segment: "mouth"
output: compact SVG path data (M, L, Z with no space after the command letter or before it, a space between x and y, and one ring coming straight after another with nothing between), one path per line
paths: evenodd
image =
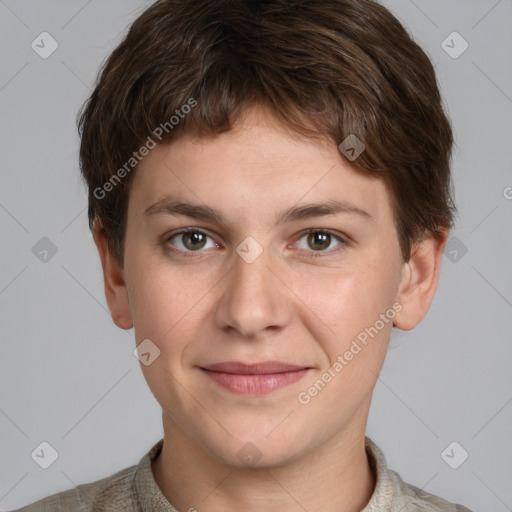
M203 373L223 388L235 393L255 395L266 394L294 383L303 378L311 368L309 367L293 365L277 361L267 361L248 364L240 362L226 362L209 365L200 368Z

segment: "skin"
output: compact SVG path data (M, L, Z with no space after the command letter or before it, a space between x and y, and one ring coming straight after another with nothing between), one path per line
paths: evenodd
M166 146L157 146L139 165L130 190L124 268L112 257L99 221L92 230L103 266L106 298L115 324L126 330L134 326L137 344L149 338L161 352L149 366L141 364L144 377L163 410L164 442L162 453L152 464L153 474L164 495L178 510L219 511L359 511L369 502L376 483L364 447L366 424L374 386L385 358L392 326L409 331L427 314L436 289L447 232L436 238L429 236L413 247L411 260L403 264L392 214L392 201L382 180L356 172L331 140L315 141L296 135L263 110L254 107L228 132L212 138L181 137ZM300 381L265 395L239 395L221 388L198 367L225 361L253 362L275 360L312 368ZM358 334L374 323L397 302L402 308L306 406L298 401L298 394L308 389L349 347ZM275 224L276 212L295 206L331 199L344 200L369 213L372 219L353 213L341 213ZM226 223L165 214L144 215L146 208L170 195L185 202L210 206L224 215ZM250 235L264 250L251 264L238 255L235 249ZM198 228L208 235L198 249L181 235L170 238L179 228ZM250 441L262 457L249 463L236 455ZM324 245L303 232L310 228L328 230L333 234Z

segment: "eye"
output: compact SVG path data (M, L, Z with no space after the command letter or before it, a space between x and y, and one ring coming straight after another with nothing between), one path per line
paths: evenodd
M170 251L186 256L194 256L194 253L201 253L203 249L214 248L221 247L207 233L197 228L184 228L172 234L165 239L165 243ZM315 257L326 256L344 248L349 243L340 236L335 234L328 230L316 229L310 229L302 234L299 238L296 243L299 249L303 249L310 253L307 257ZM332 249L333 242L338 242L334 249ZM300 243L305 238L305 245ZM208 247L208 239L212 240Z
M203 249L207 248L216 247L218 246L208 234L198 229L191 228L187 229L184 229L170 236L165 241L175 246L181 251L186 252L198 252ZM211 245L207 247L207 240L209 237L212 241ZM172 242L175 238L176 242Z
M306 247L298 247L306 250L311 249L309 252L328 253L336 252L344 247L347 243L343 238L327 230L310 229L299 238L298 240L306 239ZM336 239L339 242L335 249L327 251L327 250ZM312 254L311 257L322 256L325 254Z

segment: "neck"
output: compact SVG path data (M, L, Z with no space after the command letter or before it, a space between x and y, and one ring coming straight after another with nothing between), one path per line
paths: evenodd
M262 468L238 468L227 464L198 446L169 418L164 414L164 443L161 453L152 464L153 475L164 496L179 510L204 512L222 512L226 510L243 510L249 512L269 512L280 508L292 512L359 512L368 504L375 487L375 476L370 468L365 448L365 421L360 421L358 426L344 431L316 450L284 465Z

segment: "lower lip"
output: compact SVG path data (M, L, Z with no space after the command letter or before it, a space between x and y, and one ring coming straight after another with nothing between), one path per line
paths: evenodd
M221 386L235 393L257 395L262 394L266 394L296 382L303 378L308 371L307 369L278 373L266 374L235 374L201 369L205 374Z

